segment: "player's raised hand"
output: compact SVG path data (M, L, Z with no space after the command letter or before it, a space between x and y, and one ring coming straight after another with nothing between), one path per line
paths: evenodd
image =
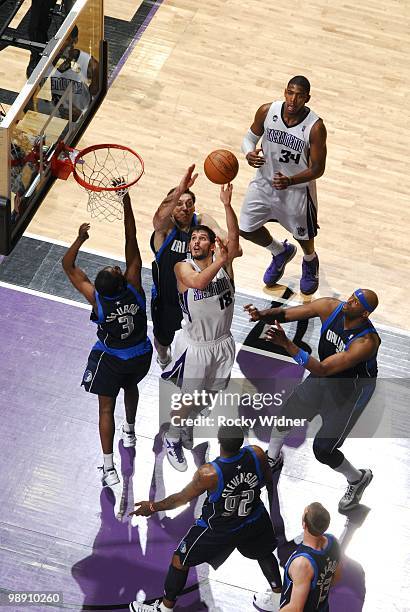
M228 250L227 241L224 241L218 237L216 237L216 241L217 247L215 256L215 260L219 263L224 264L228 261Z
M249 152L246 156L249 165L256 168L260 167L265 164L265 159L263 155L262 148L258 148L253 151ZM259 154L262 152L262 155Z
M78 232L78 238L82 241L80 242L84 242L89 239L89 234L90 224L88 223L84 223L80 225Z
M233 184L229 183L225 185L221 185L220 198L221 202L223 203L225 207L227 207L231 205L232 194L233 192Z
M279 190L283 190L287 189L290 185L291 184L290 177L284 175L280 172L276 172L273 179L272 184L275 189Z
M195 164L193 164L188 167L182 178L178 187L178 191L182 194L183 193L188 189L193 186L198 176L198 173L193 174L195 168Z
M248 312L248 313L250 317L249 321L258 321L262 319L262 316L259 310L252 304L248 304L243 307L246 312Z
M264 339L275 344L286 348L289 341L288 337L286 336L285 332L278 321L275 321L275 325L270 327L266 332Z
M143 516L148 517L152 515L153 513L150 507L152 502L148 501L141 501L135 503L135 507L136 509L132 512L129 513L128 516Z

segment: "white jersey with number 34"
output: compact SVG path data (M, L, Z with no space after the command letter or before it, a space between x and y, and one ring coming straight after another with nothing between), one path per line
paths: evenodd
M234 288L233 283L225 270L221 268L208 286L202 290L190 288L179 294L180 303L183 314L182 328L192 341L199 342L212 342L230 334L234 308ZM186 260L197 272L202 271L194 260Z
M261 145L266 163L256 171L256 179L262 178L271 182L276 171L288 176L292 176L299 173L308 168L309 164L309 155L310 145L309 140L311 128L319 119L318 115L310 110L306 117L296 125L288 127L284 121L283 115L284 101L275 101L271 105L265 119ZM307 183L303 183L294 187L305 189Z

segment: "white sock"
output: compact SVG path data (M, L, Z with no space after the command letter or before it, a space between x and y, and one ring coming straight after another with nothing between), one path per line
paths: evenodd
M283 445L283 441L286 436L288 432L280 432L275 428L273 428L271 434L268 451L268 456L273 459L276 459L279 455L280 452Z
M169 612L169 610L173 610L174 608L175 607L170 608L166 607L161 601L161 604L159 606L159 610L162 612Z
M337 472L343 474L347 479L350 484L360 481L363 475L361 471L356 469L345 457L341 464L336 468L332 468Z
M106 470L111 469L114 467L113 458L113 453L109 453L111 454L103 454L104 467L104 471L108 471Z
M308 262L309 262L315 259L317 256L316 252L314 251L312 254L308 255L304 254L303 257L304 260Z
M274 256L276 256L283 252L284 252L285 248L282 242L279 241L273 238L271 243L267 246L265 248Z
M135 423L129 423L125 420L123 424L123 428L126 433L134 433L135 429Z

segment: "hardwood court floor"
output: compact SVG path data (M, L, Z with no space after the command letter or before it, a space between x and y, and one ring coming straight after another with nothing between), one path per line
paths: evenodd
M245 163L240 148L242 138L252 121L255 110L262 103L281 98L288 77L302 73L312 81L311 107L322 116L329 131L327 173L318 181L320 233L316 244L321 260L321 283L318 295L349 295L357 286L368 286L379 292L381 303L374 320L408 329L406 280L410 271L408 242L410 177L407 168L407 145L410 135L405 113L409 52L409 15L404 1L380 2L367 0L359 4L313 1L282 4L252 0L246 2L213 0L202 4L189 0L163 0L111 87L106 100L85 134L81 144L116 141L132 146L144 156L147 172L133 192L144 263L150 263L149 239L152 215L165 193L175 184L188 164L196 161L200 176L195 187L198 197L198 210L206 210L223 222L223 211L218 199L218 188L207 181L200 168L208 151L222 147L231 149L240 158L240 172L235 182L234 204L238 213L245 190L254 171ZM54 186L32 223L29 232L71 242L79 223L87 219L85 196L72 180ZM264 290L261 279L269 258L264 250L244 242L244 256L236 265L237 284L252 293L280 293L284 289ZM89 247L119 256L122 251L122 224L92 223ZM300 253L289 265L283 280L298 294L301 259ZM273 226L277 236L283 239L288 235L282 228Z

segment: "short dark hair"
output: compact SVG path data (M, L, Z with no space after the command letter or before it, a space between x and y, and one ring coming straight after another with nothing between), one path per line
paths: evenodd
M120 294L124 290L126 282L123 276L118 275L111 272L109 268L103 268L97 275L95 279L95 288L97 292L104 296L108 297L112 297Z
M304 517L304 521L307 528L310 534L314 536L319 536L323 535L328 528L330 523L330 514L323 505L318 502L312 502L307 508Z
M234 425L230 426L225 425L219 428L217 436L222 449L226 452L234 453L238 452L242 445L244 441L244 436L242 428Z
M288 87L290 85L295 85L300 87L307 93L305 94L310 94L310 84L309 80L305 77L301 75L296 75L298 76L294 76L288 83Z
M187 189L182 193L185 194L189 194L191 197L194 204L195 204L196 200L196 196L195 195L191 190ZM171 195L171 194L178 188L174 187L167 193L167 196Z
M198 231L202 231L206 232L208 236L211 243L212 244L216 243L216 235L214 231L212 229L205 225L201 224L194 226L190 228L189 235L189 241L191 240L193 232Z

